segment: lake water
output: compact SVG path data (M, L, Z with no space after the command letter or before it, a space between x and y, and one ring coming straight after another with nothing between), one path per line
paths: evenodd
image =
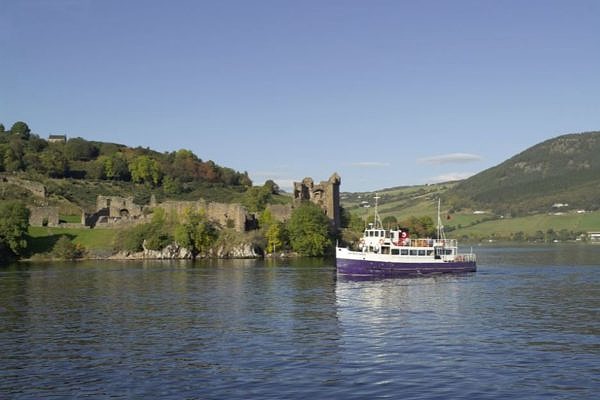
M307 260L273 261L235 260L206 263L168 262L91 262L52 264L25 264L0 268L0 399L100 398L311 399L329 398L350 399L392 398L413 399L597 398L600 388L600 246L567 245L546 247L477 247L479 272L467 275L354 282L336 278L333 260Z

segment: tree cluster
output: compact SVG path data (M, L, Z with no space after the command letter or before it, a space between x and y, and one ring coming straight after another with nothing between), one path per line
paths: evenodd
M146 184L151 187L162 187L167 194L178 194L198 183L219 184L233 186L250 187L252 183L247 173L241 173L229 168L219 166L212 161L203 161L189 150L180 150L172 152L159 153L146 148L131 148L118 144L88 141L79 137L71 138L65 142L50 142L32 133L26 122L18 121L7 131L0 123L0 171L11 172L21 171L39 174L52 178L63 178L67 177L81 179L113 180Z
M21 202L13 201L4 201L0 203L0 261L15 257L21 255L27 246L27 235L29 223L29 211Z
M293 210L292 214L289 220L284 222L279 222L274 219L268 210L263 212L259 221L262 232L266 241L266 253L272 253L283 251L290 250L304 256L323 256L332 248L333 240L337 232L333 231L329 220L320 207L310 202L305 202Z

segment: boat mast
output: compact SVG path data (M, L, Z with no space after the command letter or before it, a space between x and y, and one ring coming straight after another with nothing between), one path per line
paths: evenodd
M381 221L378 212L378 201L380 198L376 192L376 195L374 196L375 202L374 221L374 228L376 228L377 229L382 227Z
M437 238L439 239L446 240L445 236L444 229L441 218L441 200L442 199L438 198L437 219Z

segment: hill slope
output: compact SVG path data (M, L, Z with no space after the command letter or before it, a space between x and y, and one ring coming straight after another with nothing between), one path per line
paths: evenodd
M230 168L221 166L210 160L202 160L191 151L184 149L164 153L141 147L133 148L118 144L86 140L79 137L70 138L60 135L50 135L47 140L33 133L25 122L17 121L8 132L0 123L0 200L19 200L30 206L39 203L30 193L30 187L42 186L44 202L61 207L61 214L81 213L77 209L94 210L97 195L133 196L137 204L148 204L151 195L155 195L158 200L169 199L186 200L202 198L206 200L226 202L239 201L253 184L246 172L241 173Z
M497 214L518 215L541 213L550 211L555 203L568 204L571 209L598 210L600 205L600 132L563 135L540 143L498 165L461 182L446 193L447 201L457 209L465 208L490 210Z

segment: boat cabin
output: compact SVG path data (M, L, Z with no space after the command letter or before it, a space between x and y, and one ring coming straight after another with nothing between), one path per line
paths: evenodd
M436 259L457 255L457 244L455 239L409 238L407 231L402 229L394 230L388 230L377 228L370 224L364 232L359 244L362 252L397 255L411 257L432 257Z

